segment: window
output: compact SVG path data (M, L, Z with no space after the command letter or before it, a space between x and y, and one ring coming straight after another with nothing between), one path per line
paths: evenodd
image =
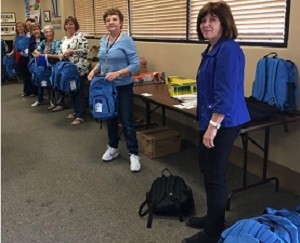
M106 10L111 7L115 7L119 9L122 13L124 17L123 25L122 28L125 32L129 32L128 25L128 1L126 0L96 0L94 1L95 7L94 13L95 19L95 36L102 37L107 31L105 27L103 19L103 15Z
M82 31L85 36L94 36L95 31L95 27L94 24L95 24L93 12L93 0L74 0L74 3L75 15L78 21L80 26L80 30Z
M130 0L130 7L131 35L135 38L163 39L169 39L186 40L186 18L187 0Z
M124 16L123 30L129 33L136 40L162 41L191 42L197 42L196 23L199 10L208 0L108 0L74 0L75 10L75 14L81 26L81 31L87 35L95 37L99 37L106 33L105 27L102 18L104 11L109 7L116 7L120 9ZM240 43L260 45L287 46L288 28L290 0L225 0L230 5L235 19L239 34L237 39Z
M225 0L230 5L238 30L238 41L243 43L264 43L269 44L273 43L282 44L286 43L287 39L287 30L288 14L287 10L289 4L289 0ZM188 38L191 40L197 40L196 25L199 9L208 1L190 0L190 22Z
M102 1L96 0L74 0L75 15L77 19L80 24L80 30L85 36L100 37L107 33L103 20L103 15L106 10L110 7L115 7L119 9L122 13L124 17L123 26L124 31L128 32L128 0L100 0Z

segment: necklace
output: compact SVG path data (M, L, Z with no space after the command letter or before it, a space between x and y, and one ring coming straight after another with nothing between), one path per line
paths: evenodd
M106 57L105 62L104 69L102 74L108 73L107 72L109 68L108 63L108 53L109 51L113 46L117 40L120 36L121 34L121 30L118 35L114 41L109 45L109 37L108 35L106 46L106 52L105 59Z
M50 49L50 48L52 41L50 42L47 41L45 44L44 53L47 54L49 53Z
M121 33L121 30L118 35L114 41L113 41L111 45L109 45L109 35L108 37L106 45L106 56L108 52L112 47L115 43L116 41L119 37Z

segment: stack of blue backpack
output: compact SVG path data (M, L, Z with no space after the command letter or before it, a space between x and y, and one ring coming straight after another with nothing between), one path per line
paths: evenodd
M13 79L17 77L16 73L16 69L15 60L14 56L10 56L6 55L3 58L3 65L5 77L8 79Z
M260 216L252 218L239 220L234 225L227 229L222 233L220 243L235 243L239 242L244 243L300 243L300 205L293 210L285 209L280 209L266 208L264 214Z

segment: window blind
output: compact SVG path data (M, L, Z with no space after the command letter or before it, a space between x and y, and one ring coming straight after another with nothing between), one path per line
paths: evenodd
M80 30L85 34L95 37L100 37L106 33L105 26L102 19L103 14L108 7L116 7L120 9L124 16L123 31L128 32L135 39L163 40L192 41L197 41L196 25L198 13L207 0L110 0L74 0L75 10L75 14L81 26ZM288 23L290 0L225 0L230 5L238 30L238 41L248 43L263 44L273 44L286 45L288 30Z
M162 39L186 39L186 18L187 0L130 0L130 6L131 36L135 38Z
M75 15L79 23L80 27L80 31L86 36L94 36L95 30L95 24L93 10L93 1L95 0L74 0L74 3Z
M111 7L115 7L119 9L122 13L124 17L122 28L123 32L129 32L128 29L128 1L126 0L96 0L94 1L95 9L94 7L95 23L95 36L100 37L107 33L103 19L103 15L106 10Z
M286 35L285 26L286 26L287 6L287 0L225 0L230 5L238 30L238 36L237 40L240 42L271 43L284 43ZM188 37L191 40L197 40L196 25L198 13L201 8L207 1L195 0L190 0L190 9L189 7L190 15L190 23Z

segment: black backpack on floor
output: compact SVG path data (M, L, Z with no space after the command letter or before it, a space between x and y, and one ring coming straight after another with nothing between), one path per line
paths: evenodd
M157 215L172 216L177 216L182 223L183 219L183 216L185 216L192 212L194 208L194 201L193 194L191 189L185 182L181 177L172 175L172 173L166 168L161 172L162 176L157 178L153 182L150 190L146 194L146 199L141 205L139 211L139 215L142 217L148 214L147 228L151 228L152 224L153 214ZM143 210L147 205L147 208L144 212ZM170 175L166 175L167 171Z

